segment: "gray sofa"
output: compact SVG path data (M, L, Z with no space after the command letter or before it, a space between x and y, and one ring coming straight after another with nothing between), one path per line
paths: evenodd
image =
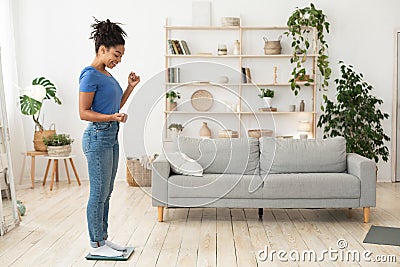
M258 208L260 217L264 208L356 208L363 207L364 215L364 222L368 222L370 207L374 207L376 203L376 167L375 162L359 155L346 152L346 140L341 137L319 140L310 139L306 140L294 139L286 140L264 137L257 139L251 138L229 139L203 139L184 137L179 137L178 142L179 151L198 162L203 168L203 177L172 173L170 163L167 159L168 155L161 156L153 163L152 180L152 205L158 208L158 220L163 221L163 207L218 207L241 208Z

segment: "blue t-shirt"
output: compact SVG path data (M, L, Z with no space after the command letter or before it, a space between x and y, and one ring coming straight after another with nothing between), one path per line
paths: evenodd
M117 81L113 76L108 76L102 73L90 65L82 70L79 80L79 88L80 92L95 92L94 98L93 100L91 109L96 112L103 114L113 114L119 112L123 91L121 87Z

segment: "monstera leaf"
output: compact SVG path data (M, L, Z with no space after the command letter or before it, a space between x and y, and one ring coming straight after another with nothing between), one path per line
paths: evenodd
M26 95L22 95L24 96L20 96L21 112L25 115L34 115L38 112L39 112L42 106L42 103Z
M54 84L44 77L39 77L41 78L37 78L32 81L32 85L43 85L46 90L46 97L43 99L49 99L53 98L55 102L55 103L60 104L62 104L61 103L60 99L56 96L56 90L57 90Z

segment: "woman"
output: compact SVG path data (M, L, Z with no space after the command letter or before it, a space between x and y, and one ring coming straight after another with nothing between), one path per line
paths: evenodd
M126 122L126 115L119 112L136 86L140 81L140 77L133 72L128 75L128 86L124 92L117 81L105 68L112 69L120 62L125 50L125 40L126 34L118 24L108 21L99 21L95 19L90 39L94 39L96 55L91 65L82 70L79 80L80 87L79 100L79 107L80 119L90 121L83 135L82 147L87 159L90 184L90 194L87 207L87 219L92 255L111 257L121 256L126 248L113 243L107 240L108 234L108 224L109 202L113 187L118 164L119 147L118 140L119 122Z

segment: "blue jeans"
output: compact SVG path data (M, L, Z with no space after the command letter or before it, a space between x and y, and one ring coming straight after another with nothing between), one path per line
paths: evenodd
M119 157L119 148L118 139L119 123L115 121L111 122L90 122L87 127L83 135L82 148L87 159L90 184L90 194L87 206L87 220L91 246L96 247L104 245L108 235L108 224L109 202L111 194L113 190L114 182L117 170Z

